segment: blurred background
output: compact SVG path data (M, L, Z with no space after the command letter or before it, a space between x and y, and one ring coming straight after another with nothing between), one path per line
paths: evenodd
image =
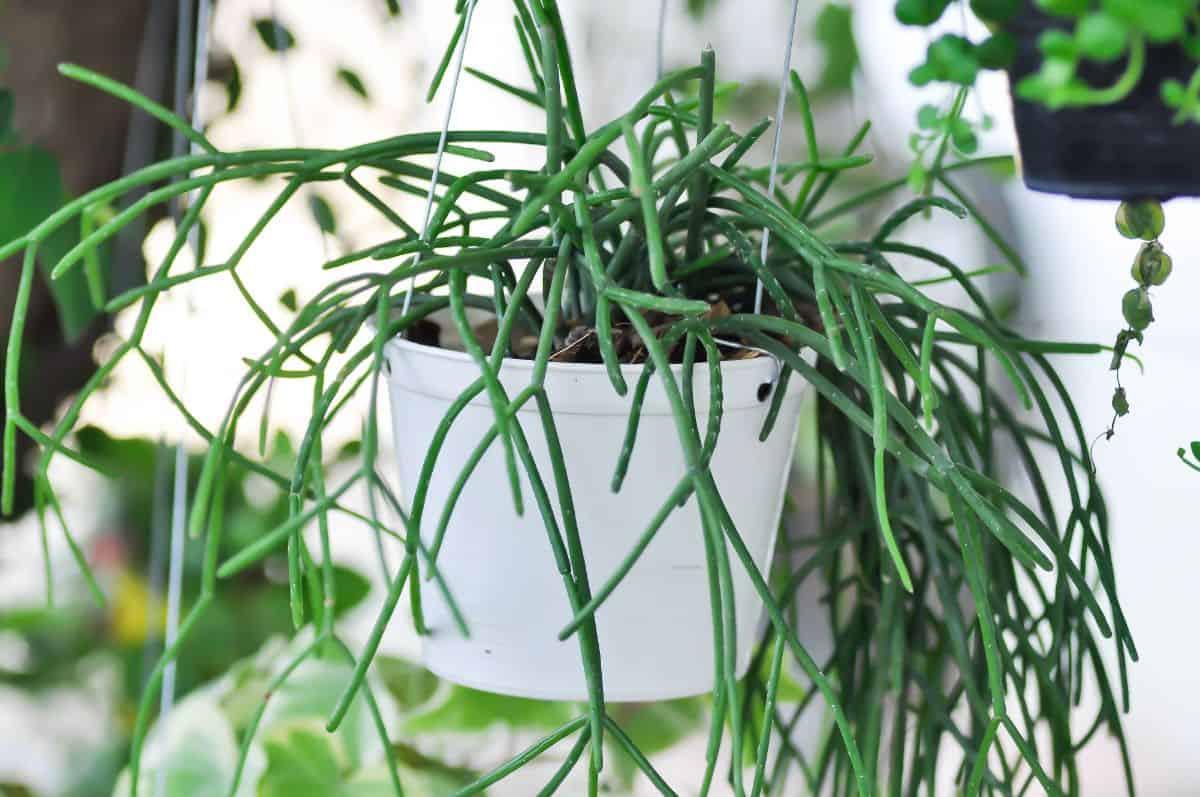
M79 448L121 475L112 482L81 471L64 473L63 515L108 600L98 609L76 569L65 534L46 540L54 570L54 605L47 609L41 538L32 511L0 528L0 795L109 795L118 782L142 685L161 647L168 496L173 445L200 447L143 365L132 361L111 373L106 390L87 406ZM1199 224L1194 200L1169 202L1164 244L1175 258L1175 276L1156 297L1156 322L1140 352L1146 371L1123 370L1133 412L1094 453L1112 517L1118 588L1143 659L1129 672L1133 698L1127 726L1140 794L1200 795L1200 690L1195 689L1195 607L1200 601L1200 477L1179 464L1175 449L1200 436ZM423 99L454 22L443 0L405 0L394 17L380 0L217 0L211 24L211 69L198 91L200 117L217 147L342 146L439 126L443 106ZM0 242L63 201L165 154L169 144L141 114L57 74L56 63L69 60L111 75L170 105L176 3L157 0L0 0L0 84L12 103L0 102ZM969 181L970 192L1030 264L1030 277L989 276L985 288L1031 338L1108 342L1121 324L1120 303L1135 245L1113 231L1114 205L1033 194L1012 178L980 172ZM905 78L933 35L896 24L889 0L803 1L791 62L813 91L822 150L839 151L863 119L872 119L873 180L906 173L917 107L944 99L945 88L914 89ZM153 745L148 762L172 761L212 788L187 794L222 794L237 755L234 740L254 707L251 698L277 671L291 648L285 576L277 562L225 589L179 666L177 729ZM498 697L440 683L417 665L417 639L399 614L386 638L377 686L404 768L425 794L447 794L572 715L568 706ZM773 110L790 3L779 0L670 0L664 24L666 68L691 64L706 42L716 48L719 77L742 85L721 110L742 130ZM221 414L241 373L241 360L270 343L252 315L231 311L233 286L207 285L174 293L146 340L206 423ZM655 75L657 4L644 0L563 1L588 126L616 117ZM355 248L384 235L376 220L352 203L316 193L287 207L249 256L250 288L287 308L321 288L326 253ZM43 281L37 285L28 332L35 351L25 363L28 410L47 422L95 368L94 354L133 322L128 310L110 321L93 317ZM671 783L699 783L706 709L701 701L621 707ZM377 605L380 579L372 538L351 523L333 533L346 639L362 640ZM205 217L207 262L220 262L276 192L264 183L227 188ZM480 2L466 63L517 81L524 70L505 2ZM453 116L457 128L540 127L538 111L465 75ZM1110 421L1111 378L1106 357L1057 359L1090 436L1100 436ZM998 253L973 225L941 215L905 227L913 241L930 240L967 269L999 263ZM264 730L286 717L322 716L346 674L332 664L305 667L265 719ZM231 548L286 516L286 496L249 473L231 500ZM153 216L137 235L113 244L114 283L135 284L173 237L171 220ZM1002 75L987 77L969 113L996 121L981 143L985 153L1013 152L1007 89ZM379 749L370 732L350 721L342 750L355 773L346 793L377 794ZM1116 747L1101 738L1085 752L1085 795L1123 794ZM275 398L271 447L284 459L306 417L306 400L282 392ZM286 764L279 747L255 751L247 766L260 793L297 794L273 774ZM492 790L501 795L532 795L557 764L549 757ZM0 330L8 327L18 271L0 267ZM354 445L361 414L345 413L325 449ZM652 793L627 770L607 783L614 793ZM798 118L785 118L785 158L802 149ZM195 591L200 551L187 550L184 596ZM421 198L396 192L391 198L404 216L419 217ZM181 763L184 750L204 750L199 762ZM805 490L803 465L794 490Z

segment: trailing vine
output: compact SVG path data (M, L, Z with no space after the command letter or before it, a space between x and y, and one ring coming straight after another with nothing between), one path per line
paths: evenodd
M1106 440L1114 437L1116 421L1130 412L1130 406L1125 389L1120 382L1120 370L1131 342L1143 343L1145 331L1154 320L1150 289L1165 283L1173 268L1172 258L1164 251L1159 239L1165 227L1165 218L1161 204L1154 200L1121 202L1116 215L1116 228L1124 238L1143 241L1133 261L1130 274L1138 285L1124 294L1122 300L1122 314L1128 326L1119 332L1113 347L1113 355L1110 367L1114 372L1117 384L1112 400L1113 420L1105 434Z
M874 229L836 238L857 209L904 190L904 179L831 203L842 173L864 166L862 129L835 159L823 154L802 82L793 74L793 98L804 118L809 157L780 168L805 180L769 189L769 175L744 163L769 120L741 133L714 117L715 55L661 77L620 117L595 127L585 124L563 24L555 0L515 0L528 86L488 81L545 111L546 131L452 130L443 143L455 167L435 173L422 160L440 149L437 133L408 134L337 150L296 147L226 152L170 111L105 77L68 65L62 73L137 106L190 139L197 152L142 169L64 206L0 251L24 257L7 361L3 506L11 512L17 434L28 435L42 452L33 477L47 503L57 494L49 466L60 455L90 464L71 444L80 412L119 364L140 361L206 447L189 520L190 538L204 541L200 590L149 682L137 716L129 772L136 795L158 682L167 663L187 652L190 635L223 583L286 549L294 619L315 635L278 678L315 656L345 663L353 670L327 722L332 731L361 700L376 719L396 794L404 788L368 680L382 637L405 596L417 631L426 631L421 591L437 589L451 606L429 520L454 509L427 505L429 475L462 408L477 395L486 398L494 421L478 450L499 449L509 480L509 493L492 497L539 514L575 615L560 636L579 646L590 694L574 718L457 793L477 795L558 744L573 745L542 793L551 794L578 764L593 795L613 757L625 757L663 794L675 794L605 701L594 613L622 582L589 583L561 447L550 443L548 472L534 460L519 409L530 406L550 442L558 438L544 376L576 327L589 327L615 394L626 395L616 334L636 336L645 362L632 392L627 449L635 444L644 384L655 378L669 400L687 472L664 502L665 513L692 497L699 507L712 593L714 677L703 793L722 777L738 795L782 794L797 776L812 793L870 794L932 789L948 767L967 793L1078 792L1078 753L1103 728L1125 749L1120 715L1128 703L1127 666L1138 654L1116 595L1107 514L1074 404L1046 355L1103 353L1102 345L1027 340L1001 321L963 268L932 249L892 240L910 217L936 208L989 227L948 175L995 159L940 161L932 182L952 195L913 198ZM51 427L34 427L21 410L21 362L29 279L44 243L90 208L144 187L150 192L90 230L52 266L56 277L74 273L97 247L154 205L191 196L171 246L146 285L105 299L135 316L128 333ZM817 395L818 522L810 534L785 530L773 572L760 572L706 463L721 428L720 360L747 346L779 359L782 380L803 379ZM358 460L349 475L326 466L323 430L379 378L384 344L396 335L419 335L433 317L457 331L480 374L438 423L421 478L398 497L380 473L378 423L369 415ZM161 298L188 281L232 280L273 343L251 359L220 423L204 425L144 347L146 328ZM327 259L328 284L281 318L244 286L248 254L283 207L313 183L342 187L393 225L395 237ZM404 552L362 650L346 648L337 630L328 523L333 512L402 542ZM222 261L183 271L175 262L218 186L242 180L267 180L276 198ZM277 379L299 380L313 389L307 429L287 471L238 443L238 426L256 421L254 400ZM234 466L256 473L288 492L289 517L221 560L227 479ZM740 681L730 664L733 571L746 573L769 618L753 667ZM970 302L962 309L937 302L892 268L897 252L927 260L963 288ZM815 656L798 635L797 594L816 579L833 648ZM388 185L423 189L439 189L424 236L397 212ZM522 336L534 340L530 384L510 396L497 373ZM346 504L355 485L367 486L402 519L397 529ZM1003 485L998 449L1010 444L1035 497L1027 502ZM797 750L791 733L803 717L820 713L830 719L815 750ZM532 148L542 165L533 171L493 165L500 144ZM692 368L709 367L711 417L698 417L691 396ZM802 672L808 691L790 703L780 698L785 669ZM490 314L501 333L488 343L466 317L468 308ZM1078 705L1085 688L1099 694L1098 709L1080 723ZM1052 482L1068 490L1066 516L1049 500ZM466 20L462 18L431 90L435 92ZM255 739L253 723L241 740L243 761ZM718 773L725 744L734 752L725 773ZM467 463L459 490L471 490Z

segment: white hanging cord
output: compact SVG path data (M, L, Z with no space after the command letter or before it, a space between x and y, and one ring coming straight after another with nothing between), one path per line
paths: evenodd
M798 17L799 0L793 0L777 107L775 132L769 173L768 196L773 196L780 154L781 140L793 41ZM665 26L668 0L660 0L658 22L656 34L656 77L661 78L664 72ZM753 351L771 358L774 365L774 372L768 384L774 386L782 369L780 359L767 350L730 340L714 338L717 343L726 347ZM763 286L760 280L756 282L754 313L758 315L761 311ZM769 228L764 228L764 232L761 250L761 259L765 267L769 242Z
M193 127L197 127L199 115L199 90L207 73L208 55L209 0L199 0L198 9L192 0L179 0L177 30L175 82L174 89L176 110L181 116L187 113ZM173 646L178 636L183 570L184 543L187 506L187 452L180 441L175 447L173 492L170 530L171 540L169 556L167 610L164 652ZM173 657L166 665L161 686L158 731L160 758L156 773L155 796L165 797L169 764L168 747L168 724L175 697L176 662ZM176 131L172 149L176 156L183 155L188 146L182 135ZM199 257L197 231L193 231L188 239L194 256ZM187 107L188 71L190 65L192 74L191 89L193 96L189 114ZM177 201L173 207L177 225L182 215Z
M476 0L469 0L462 34L458 47L454 69L438 144L428 193L426 199L423 221L420 236L420 241L427 241L428 229L431 218L434 200L439 179L458 87L463 69L466 49ZM416 286L415 272L410 278L401 313L406 315L410 309L412 297ZM413 262L414 267L419 264L422 258L422 251L418 249Z
M164 651L169 649L174 643L178 633L182 582L182 565L185 531L187 488L187 454L181 443L175 447L174 484L172 500L167 608L167 629ZM158 722L159 761L156 771L155 796L162 797L166 794L168 768L170 762L168 740L168 723L175 697L176 663L173 657L165 667L161 686L160 715Z
M469 0L460 40L458 44L452 76L428 191L426 198L420 236L420 241L427 241L437 187L439 183L452 116L465 59L465 54L475 8L476 0ZM376 548L385 583L390 582L392 576L383 545L382 532L375 528ZM405 316L409 311L416 284L415 272L408 282L401 313ZM372 413L377 404L379 375L377 370L373 376L370 397ZM372 515L376 514L375 482L369 478L367 493ZM419 250L414 257L413 266L419 265L424 253Z
M790 22L785 47L776 112L775 127L768 181L767 195L771 199L774 195L780 152L792 52L792 48L798 17L799 0L793 0ZM760 260L766 269L770 234L770 227L764 227L760 251ZM756 315L761 313L763 298L763 285L761 280L756 280L754 311Z
M656 79L661 79L664 73L665 30L668 0L660 0L656 40Z
M192 102L190 112L190 122L193 128L199 129L201 89L207 78L210 51L209 38L211 11L211 0L199 0L197 11L192 81ZM203 265L200 261L200 227L197 223L189 233L189 246L194 256L196 268ZM189 146L193 155L199 150L199 146L194 142ZM194 199L200 189L197 189L190 194L190 199Z
M777 381L782 369L782 364L779 358L773 353L765 349L755 346L714 336L713 340L721 346L755 352L771 359L774 366L773 374L767 384L773 386Z
M193 0L179 0L178 5L176 31L176 54L173 89L175 113L182 118L189 116L187 104L188 74L190 69L194 68L193 60L195 48L193 27L195 8ZM180 131L174 130L172 140L172 154L177 157L182 156L187 150L187 141Z
M154 473L151 497L149 568L149 595L153 599L146 601L146 629L154 629L147 633L143 648L141 689L145 690L156 659L161 653L159 646L161 639L156 627L162 620L159 597L163 595L169 534L168 451L161 438L155 449Z

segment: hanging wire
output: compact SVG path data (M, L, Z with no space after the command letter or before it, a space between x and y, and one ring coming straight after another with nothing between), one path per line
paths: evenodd
M469 0L466 11L463 31L456 56L456 61L437 149L428 193L426 199L424 214L420 236L421 241L427 241L428 230L445 150L459 83L463 69L465 54L475 6L477 0ZM413 293L417 284L415 272L410 278L402 309L402 314L407 314L410 308ZM422 251L418 250L414 258L414 267L422 260Z
M665 30L668 0L660 0L656 40L656 79L661 79L664 73Z
M190 117L187 100L188 96L189 71L194 71L195 34L194 26L196 21L194 0L179 0L177 9L176 32L176 50L173 89L175 113L182 118ZM172 136L172 145L171 149L173 157L180 157L187 153L188 141L180 130L174 130ZM176 219L181 215L180 200L176 199L172 204L172 212Z
M207 77L209 62L209 35L211 15L211 0L200 0L197 8L195 42L195 56L193 60L192 89L190 121L194 128L198 127L200 115L201 88ZM189 246L195 257L195 266L200 267L200 225L193 226L189 233ZM193 154L198 150L198 145L192 142L190 149ZM199 189L189 194L189 201L197 195Z
M773 196L780 154L784 110L786 101L788 77L790 69L792 43L797 24L799 0L793 0L792 9L777 106L775 133L769 173L768 196ZM661 78L664 71L665 31L668 0L660 0L656 40L656 61L657 77ZM774 365L773 375L766 384L771 389L776 384L782 371L782 363L776 355L766 350L734 341L717 338L716 342L726 347L753 351L770 358ZM763 286L761 280L756 280L756 290L754 312L757 316L761 312ZM764 228L764 232L761 250L761 259L765 268L769 241L769 228Z
M797 24L799 0L793 0L790 22L785 47L776 112L774 137L768 178L767 197L773 197L774 193L780 155L785 108L788 91L788 81L791 65L792 48ZM770 237L770 227L764 227L760 251L760 260L766 269ZM756 281L754 315L761 314L763 298L763 284L761 279Z
M208 70L208 34L210 14L210 0L199 0L198 7L194 0L179 0L176 34L176 60L174 82L174 103L176 112L181 116L188 116L193 127L197 127L199 115L199 89ZM167 596L167 612L164 650L169 650L178 636L183 573L183 561L187 504L187 452L181 440L175 448ZM160 697L159 737L161 758L156 772L155 797L166 797L168 774L167 731L175 697L176 661L172 657L164 668ZM176 130L172 140L172 152L177 157L188 151L188 145L182 134ZM199 267L198 238L190 235L189 242ZM172 203L173 216L177 225L182 215L179 200ZM192 104L188 109L189 67L191 72Z
M174 475L170 531L171 539L169 562L167 609L167 628L165 649L169 649L174 643L178 633L182 586L183 554L185 535L187 484L187 455L183 445L175 446ZM165 797L169 762L167 739L167 730L175 696L176 662L173 656L165 667L161 684L160 713L158 731L160 759L156 770L155 797Z
M147 634L143 649L141 688L146 688L156 658L160 655L161 635L158 625L162 621L160 596L164 594L164 588L169 532L169 469L168 449L161 438L155 448L154 469L151 504L149 566L149 593L152 599L147 601L146 612L146 628L150 630Z

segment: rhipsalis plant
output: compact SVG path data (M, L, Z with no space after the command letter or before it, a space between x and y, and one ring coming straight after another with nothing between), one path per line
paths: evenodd
M619 118L597 126L584 121L566 36L554 0L517 0L515 25L529 71L525 87L493 81L544 111L544 131L453 130L425 236L386 186L425 189L434 175L422 158L438 149L437 133L408 134L338 150L292 147L225 152L169 111L98 75L67 65L62 73L132 103L189 137L196 153L155 164L69 203L0 251L23 259L6 369L4 506L11 508L16 435L29 435L41 451L32 473L48 506L58 507L49 465L60 456L84 461L71 442L81 410L118 366L141 362L207 448L188 523L192 538L204 541L204 571L179 635L151 675L137 718L129 771L135 795L158 683L168 660L189 654L189 634L225 581L287 549L295 619L314 633L298 656L355 662L328 726L334 729L359 700L376 713L366 674L402 596L422 630L422 590L446 590L417 519L453 509L421 505L428 480L409 486L413 500L404 506L379 473L379 425L373 410L365 419L360 462L349 472L326 467L322 433L360 394L373 409L386 342L399 335L431 341L431 320L454 330L478 365L478 380L453 406L486 396L495 421L480 450L494 446L509 464L512 491L494 501L524 500L541 517L578 615L565 636L579 647L592 692L578 716L457 794L478 794L558 744L564 757L542 793L553 793L578 764L595 794L613 757L627 757L662 794L675 793L622 727L602 691L605 652L597 645L591 614L621 583L588 584L560 457L543 473L529 452L519 408L528 404L546 431L557 424L543 385L552 358L588 336L617 393L633 394L630 435L636 438L640 396L654 379L666 390L689 468L678 492L662 496L665 512L690 499L702 506L711 598L715 662L704 792L726 778L736 794L919 792L951 774L965 793L1079 792L1078 752L1102 729L1124 747L1120 713L1128 702L1126 668L1137 652L1116 596L1105 501L1092 475L1085 431L1049 355L1102 353L1104 346L1028 340L1000 320L966 271L937 251L893 237L906 220L927 210L968 216L961 202L934 196L905 201L876 227L840 240L830 230L856 229L856 209L905 189L903 179L832 204L841 172L863 166L865 127L833 158L822 152L800 80L792 97L805 119L808 156L779 170L796 178L768 194L768 171L748 160L769 119L742 133L714 117L715 57L661 77ZM155 204L190 197L171 246L144 286L107 299L107 309L133 315L126 337L105 354L96 374L48 429L33 427L22 412L21 385L25 309L38 255L55 231L79 223L82 211L144 187L150 190L57 259L54 276L71 275L94 249ZM817 397L818 517L805 534L786 523L774 572L759 572L705 463L721 429L720 361L757 350L780 361L780 381L805 380ZM165 294L195 280L232 280L274 342L251 358L223 420L205 426L146 349L146 328ZM358 199L394 227L394 237L328 260L328 284L287 314L246 287L247 256L284 206L314 182ZM339 639L327 519L336 512L402 542L404 552L365 648L351 651ZM191 269L178 262L191 232L224 183L266 179L279 193L235 248ZM234 467L250 469L288 492L291 517L221 561L225 487ZM253 423L276 380L297 380L312 388L308 429L287 471L265 460L239 431ZM728 644L729 572L747 572L769 618L748 676L739 680L721 663ZM939 303L892 268L896 254L926 259L963 288L964 307ZM815 579L832 647L817 658L800 642L797 597ZM533 360L528 388L507 396L496 375L511 356ZM527 171L492 162L500 144L531 148L543 167ZM797 749L791 731L813 713L830 719L814 749ZM711 371L709 413L696 416L690 381L694 367ZM366 512L345 503L357 484L375 498ZM947 163L935 186L954 185L947 174L994 160ZM491 335L468 323L468 308L492 315ZM807 693L781 694L784 673L807 684ZM1028 502L1004 486L1015 475L1032 489ZM635 383L622 377L622 364L644 363ZM393 528L375 507L392 507L402 520ZM255 742L252 724L241 738L243 757ZM441 436L457 422L454 408L441 421ZM403 787L394 759L388 759L397 795ZM1085 693L1098 697L1089 716L1081 713ZM1056 488L1065 488L1068 506L1051 502Z

